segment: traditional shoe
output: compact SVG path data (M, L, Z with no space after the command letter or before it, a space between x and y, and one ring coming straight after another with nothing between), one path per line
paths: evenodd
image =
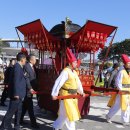
M112 123L111 119L107 116L109 115L106 115L106 119L108 123Z

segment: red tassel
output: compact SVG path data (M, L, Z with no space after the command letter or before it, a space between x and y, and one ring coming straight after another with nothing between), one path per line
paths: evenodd
M90 31L87 31L87 37L89 40L90 36Z
M104 36L102 32L100 35L100 40L103 40L103 36Z
M93 30L91 33L91 38L94 39L95 37L95 32Z
M96 36L97 41L98 40L100 36L100 35L97 31Z

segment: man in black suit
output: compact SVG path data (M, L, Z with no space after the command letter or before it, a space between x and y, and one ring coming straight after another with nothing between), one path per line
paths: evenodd
M12 59L11 58L10 63L6 70L4 74L4 82L5 86L3 92L2 91L1 101L0 105L3 106L7 106L5 103L6 99L8 96L8 85L11 78L11 74L13 70L13 66L15 65L15 59Z
M25 71L26 71L28 76L27 81L27 93L24 99L22 108L21 121L20 119L21 124L24 123L23 120L24 116L26 112L27 110L30 118L31 124L31 126L34 128L39 128L39 127L36 122L36 119L34 114L33 105L32 96L33 98L32 91L34 91L35 90L38 84L37 82L35 68L34 70L34 66L36 63L36 59L35 55L31 54L32 55L29 55L28 59L28 63L26 63L25 67L24 65Z
M17 56L17 60L18 62L14 65L12 74L9 84L9 94L10 100L9 107L5 116L2 123L1 128L4 130L10 130L11 125L11 121L14 114L15 114L15 118L16 118L15 122L14 127L15 130L20 130L20 123L19 125L21 113L22 107L22 102L26 94L26 73L24 73L23 67L26 63L26 57L23 53L19 53Z

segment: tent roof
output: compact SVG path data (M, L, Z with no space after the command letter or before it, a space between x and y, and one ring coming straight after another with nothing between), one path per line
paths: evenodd
M40 19L37 20L33 21L29 23L16 27L25 37L31 37L29 40L29 41L35 45L36 44L40 44L40 45L47 44L49 44L46 42L55 43L61 40L59 40L59 39L50 34L47 30L43 25L40 20ZM37 34L39 35L38 38L33 39L32 37L35 36ZM39 43L39 40L43 41ZM36 43L36 40L38 40L38 42Z
M107 34L107 38L108 37L117 29L117 27L101 23L89 20L88 20L84 26L77 32L70 37L70 40L76 44L76 46L77 46L81 46L80 44L81 44L82 44L82 46L82 48L79 48L81 52L82 50L87 51L91 51L92 49L91 47L89 48L87 47L88 50L84 50L84 49L87 45L88 44L89 47L90 43L88 42L89 43L85 42L82 42L79 44L79 45L78 44L77 42L81 40L82 41L84 41L85 38L86 40L88 30L90 32L92 32ZM99 44L95 42L96 43L91 43L93 44L92 46L94 46L94 44ZM99 45L99 47L98 50L100 47Z
M27 40L30 43L34 43L32 44L36 45L36 48L44 50L48 50L51 46L51 50L57 50L55 49L60 48L60 39L54 36L49 32L47 30L43 25L40 20L41 19L39 19L32 22L16 27L24 36ZM117 27L101 23L96 22L89 20L88 20L84 26L75 33L69 38L71 42L74 42L76 46L80 46L81 46L80 49L80 51L88 51L92 50L93 47L87 47L91 43L81 42L80 41L80 45L79 45L78 40L79 42L82 38L82 41L85 41L86 39L87 33L88 31L93 32L107 34L107 37L109 37ZM93 46L98 43L92 43L93 45L91 46ZM100 46L96 48L98 49L97 50L101 47ZM84 37L83 35L84 33ZM82 43L82 46L81 45Z
M88 20L84 26L77 32L70 37L71 40L79 38L80 36L83 32L83 30L86 34L87 32L88 31L94 31L95 32L107 34L108 38L110 36L117 27L105 24L93 21L89 20Z

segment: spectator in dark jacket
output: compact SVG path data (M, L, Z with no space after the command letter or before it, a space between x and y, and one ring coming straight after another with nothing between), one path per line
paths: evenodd
M34 68L34 66L36 63L36 59L35 55L31 54L32 55L29 55L28 59L28 63L24 66L25 70L26 71L28 76L27 81L27 93L25 98L24 99L22 109L21 119L21 123L23 123L23 119L26 112L27 110L30 118L31 124L31 126L34 128L39 128L39 127L36 122L36 119L34 114L33 105L32 96L33 98L32 93L32 91L36 90L36 88L38 85L36 77L36 72Z
M26 61L26 57L23 53L19 53L17 56L17 61L19 62L15 64L13 68L13 72L9 83L9 94L10 100L9 107L5 116L2 123L1 128L4 130L10 130L11 125L11 121L14 114L15 114L16 118L15 122L14 127L15 130L20 130L20 125L19 125L21 113L22 106L22 102L26 94L26 73L24 73L23 66L25 65Z
M113 66L113 70L110 75L110 78L108 80L108 87L111 88L116 88L115 81L117 74L119 70L119 64L117 63L116 62Z
M5 86L3 92L2 91L1 101L0 105L3 106L7 106L5 103L6 99L8 96L8 88L9 86L8 85L11 78L11 74L13 70L13 66L15 65L15 59L11 59L10 62L10 63L6 70L4 74L4 82Z

